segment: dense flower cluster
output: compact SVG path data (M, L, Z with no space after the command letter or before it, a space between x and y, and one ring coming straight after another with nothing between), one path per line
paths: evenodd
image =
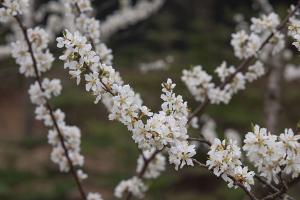
M202 69L202 66L196 66L189 70L183 70L182 80L186 85L189 90L196 100L202 102L208 99L212 104L229 103L233 95L239 91L245 89L246 82L251 82L262 76L265 72L263 65L260 61L256 61L253 65L249 66L248 69L245 73L239 72L236 73L236 68L233 66L228 67L226 62L224 62L214 70L224 85L220 86L216 86L212 81L212 76ZM231 79L228 82L227 79Z
M51 67L54 60L53 56L49 51L47 47L48 43L48 36L45 30L41 28L37 27L33 29L28 29L27 32L29 40L32 44L32 48L37 64L38 72L39 74L48 71ZM16 61L20 66L19 70L21 74L23 74L27 77L31 77L35 76L34 64L30 53L28 45L27 45L25 40L19 40L11 44L12 57L13 56L14 57Z
M265 128L261 128L256 124L252 132L247 133L244 143L243 150L247 152L247 156L249 159L257 168L260 173L260 175L266 177L269 182L273 180L276 184L280 181L279 173L291 174L293 178L297 177L300 172L300 167L299 163L300 159L300 142L299 144L300 135L295 135L291 129L286 129L283 133L278 136L274 135L269 132Z
M209 169L213 171L216 176L220 176L227 182L229 187L235 186L237 188L238 186L234 182L238 182L242 184L250 191L251 187L249 186L254 184L253 175L254 177L254 172L248 170L248 167L243 167L241 160L241 152L240 147L237 146L236 141L230 140L226 140L220 141L219 139L215 139L209 150L208 155L209 157L206 163Z
M28 7L29 1L27 0L3 0L2 2L1 0L0 16L0 20L1 22L5 22L11 18L12 17L19 15L23 13L23 10L26 10L26 7Z
M274 34L269 42L262 50L270 51L273 55L279 53L285 46L284 35L276 30L279 24L280 24L280 20L278 15L274 13L271 13L267 15L263 15L259 18L252 18L251 20L252 24L250 26L250 33L247 33L244 29L236 33L232 34L231 44L233 47L236 58L243 59L248 58L252 56L256 56L258 51L263 43L266 39L272 33Z
M65 26L71 30L75 31L79 31L83 35L84 35L97 53L102 64L111 65L113 59L112 50L107 47L101 40L100 28L102 27L99 20L93 17L90 17L90 13L94 10L92 9L90 0L80 0L72 1L74 0L64 1L63 3L67 11L68 20L66 22Z
M155 149L159 150L166 149L169 155L169 162L175 164L176 169L185 165L193 165L191 157L196 154L194 145L189 145L187 131L188 114L187 103L183 101L182 96L177 96L173 91L175 86L169 78L166 83L162 83L162 93L161 98L164 102L161 106L162 110L157 113L150 112L150 109L143 105L141 100L137 94L132 89L129 85L124 85L118 73L110 66L102 64L96 52L92 50L92 45L87 43L87 39L78 32L73 33L65 31L64 37L57 38L59 48L66 47L66 52L59 58L65 62L64 66L70 70L69 73L77 79L77 83L81 81L81 76L84 76L87 91L92 91L92 94L96 96L96 103L101 97L106 96L104 104L108 107L110 120L117 120L127 126L128 130L133 133L132 137L138 145L140 149L145 150Z
M20 66L20 73L25 75L27 77L35 77L36 81L30 85L29 92L31 102L36 105L35 113L36 115L36 119L43 121L44 125L50 128L48 135L48 143L52 145L51 160L59 166L60 171L65 172L69 172L71 168L71 165L77 169L76 174L80 181L87 178L87 175L80 168L84 163L84 158L81 154L80 143L81 145L81 132L79 128L75 126L70 126L65 123L65 114L59 109L53 110L48 100L55 96L60 95L62 88L60 79L54 79L42 78L42 73L47 71L51 68L54 58L48 48L49 39L46 31L39 27L31 28L26 30L23 25L19 24L23 30L24 34L22 39L12 43L12 55ZM25 1L5 1L5 6L16 8L15 12L8 12L11 16L15 16L21 14L21 7ZM96 193L89 193L87 198L90 200L102 200L101 196ZM20 20L18 23L22 23Z
M66 30L62 37L57 38L57 47L66 49L60 58L64 63L64 68L69 70L69 74L76 79L77 84L84 82L86 91L95 96L95 103L102 101L109 111L109 119L118 121L125 125L132 134L132 138L142 152L137 161L136 175L129 179L119 183L114 192L116 197L121 198L129 194L142 199L148 188L143 180L157 178L166 168L166 157L162 154L165 150L170 164L174 164L176 170L186 165L194 166L193 157L196 153L195 145L189 143L188 129L189 121L187 104L180 95L174 93L175 84L169 78L162 86L161 98L163 102L160 111L154 112L144 105L139 95L129 85L125 84L117 71L111 66L113 57L112 52L102 41L116 31L147 17L163 5L164 0L154 0L150 2L146 0L139 1L132 7L129 1L123 0L122 8L106 19L103 24L91 15L93 11L90 0L68 0L55 3L54 10L67 13L64 17L68 17L72 31ZM61 94L62 87L59 79L40 78L42 74L51 68L54 58L48 49L49 35L45 29L37 27L25 31L26 36L12 44L12 55L20 66L20 72L27 77L33 77L37 79L29 88L30 101L36 105L35 113L37 119L42 121L44 125L51 128L48 134L48 143L53 146L51 157L52 161L57 164L62 172L69 172L71 168L68 158L76 170L76 174L81 182L89 176L80 169L84 163L84 157L80 154L81 134L80 129L75 126L70 126L65 123L65 114L59 109L53 110L48 100ZM295 135L291 129L287 129L277 137L256 125L253 132L247 133L243 148L249 159L257 168L260 175L267 178L269 182L279 183L282 173L290 175L294 178L299 176L300 170L300 135ZM183 71L182 79L196 100L202 102L209 102L213 104L228 103L234 94L244 89L247 82L252 82L265 74L264 66L261 61L256 61L243 72L233 66L228 66L225 61L214 70L220 81L220 85L215 84L212 77L200 65ZM238 133L233 130L225 131L226 140L217 139L215 122L208 117L199 119L204 122L200 130L206 144L210 145L206 165L216 176L221 177L227 182L229 187L237 187L241 185L249 191L254 183L253 178L255 174L242 164L241 160L242 154L239 145L241 141ZM275 55L285 47L284 35L278 32L279 18L274 12L259 18L252 18L248 33L242 30L232 35L231 43L236 57L240 59L246 59L254 56L259 57L257 52ZM28 0L2 0L0 11L0 21L7 21L8 17L12 18L22 14L24 8L28 4ZM289 34L297 41L293 44L300 50L299 21L293 17L290 21ZM89 193L86 200L102 200L101 194L96 193ZM198 118L194 117L190 122L193 128L199 128ZM272 38L263 49L262 45L272 32ZM62 4L66 6L61 10L56 6ZM48 30L54 35L54 27ZM60 18L56 18L52 23L58 22ZM158 62L159 67L166 63Z
M252 82L265 74L265 71L262 62L256 61L254 64L248 67L246 72L241 72L233 66L227 66L226 61L217 67L215 71L221 82L221 86L216 86L212 81L213 77L203 70L202 66L196 66L189 70L183 70L182 80L196 100L202 102L208 100L212 104L218 104L223 103L228 104L234 94L241 90L245 89L246 82ZM259 50L263 50L261 59L264 59L269 52L273 55L281 51L285 46L284 35L276 30L280 22L278 15L274 13L270 13L269 15L264 15L260 18L252 18L250 29L251 33L248 34L244 29L236 33L232 34L231 44L234 50L235 56L240 59L246 59L253 56L256 56ZM262 46L265 40L273 33L272 37L264 47L263 49Z
M189 146L186 140L188 138L186 125L188 116L187 103L183 101L182 96L176 96L173 90L175 86L170 79L165 83L162 84L163 88L161 97L164 102L161 107L163 109L158 113L152 113L149 108L143 105L139 97L132 89L129 85L124 85L118 73L112 67L101 64L99 57L92 49L91 45L87 43L87 39L77 32L73 34L66 30L63 38L58 38L58 47L65 47L67 48L63 56L59 58L65 61L64 67L70 69L69 73L77 78L77 84L84 73L86 84L86 91L92 90L92 94L94 94L98 101L105 94L111 99L109 120L117 120L127 126L128 130L133 132L133 138L140 148L144 150L153 148L157 149L161 149L167 146L171 146L169 153L170 155L170 162L175 164L177 169L179 164L184 165L185 163L190 165L193 163L188 159L195 154L194 146ZM91 72L86 73L87 70Z
M245 85L247 82L251 82L264 75L265 71L263 65L260 61L256 61L253 65L249 66L245 73L237 71L237 69L233 66L228 67L226 62L223 62L215 71L222 83L220 86L216 86L212 81L212 76L203 70L202 66L196 66L189 70L183 70L182 80L196 100L202 102L208 100L211 104L229 103L233 95L239 91L245 89ZM256 55L264 40L272 33L274 34L270 41L262 50L266 51L271 48L273 54L274 54L282 50L284 46L284 42L283 35L275 30L279 24L279 18L276 14L272 13L268 15L264 15L260 18L252 18L252 24L250 28L252 32L249 36L246 31L242 30L232 35L231 43L234 48L235 55L240 59L248 58Z

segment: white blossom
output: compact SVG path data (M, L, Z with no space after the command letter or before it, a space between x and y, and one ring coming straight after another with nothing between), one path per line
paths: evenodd
M186 142L177 142L174 146L173 145L169 151L169 162L175 164L175 168L177 171L179 167L181 168L185 165L187 165L194 166L192 158L196 153L195 149L195 145L190 145Z
M208 154L209 158L206 163L209 169L213 171L216 176L221 176L224 181L228 182L228 186L237 188L236 182L243 184L250 192L251 188L250 185L254 185L254 179L253 181L254 171L249 171L247 167L243 167L241 161L241 151L239 146L238 148L236 141L230 140L227 141L225 140L222 141L216 138L210 148Z
M115 189L114 191L114 195L118 198L121 198L129 192L134 196L140 199L144 197L144 192L148 189L146 185L144 184L140 178L134 176L130 179L121 181Z
M215 84L211 83L212 77L208 74L201 68L203 67L199 65L194 67L190 70L183 70L183 74L181 78L183 82L184 82L191 93L195 98L196 100L201 102L204 101L205 97L206 96L208 91L212 89L215 86L213 85Z
M90 193L92 192L88 193L87 200L103 200L102 196L98 193Z

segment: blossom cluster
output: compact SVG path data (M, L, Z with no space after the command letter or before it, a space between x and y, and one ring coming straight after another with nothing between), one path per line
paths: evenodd
M213 77L206 72L200 65L194 67L190 70L183 70L183 74L181 78L189 90L196 100L202 102L208 99L211 104L218 104L223 103L228 104L234 94L241 90L245 89L246 82L252 82L260 77L265 74L265 71L263 65L260 61L256 61L253 65L249 66L245 73L239 72L235 72L238 70L233 66L228 67L226 62L224 62L219 66L217 67L215 71L222 83L220 86L216 86L216 84L212 82Z
M253 56L257 56L257 52L261 49L261 46L266 39L272 34L273 34L272 38L271 38L266 46L262 50L269 52L274 55L280 52L285 46L285 42L283 34L277 31L277 27L279 26L280 22L279 16L273 12L267 15L263 15L259 18L251 18L250 33L248 33L244 30L241 30L236 33L232 34L231 44L233 47L235 56L240 59L245 59Z
M54 57L49 51L47 47L48 43L48 36L47 32L43 29L39 27L35 27L34 29L28 29L27 32L29 40L32 44L32 49L35 56L35 58L37 66L38 73L40 74L47 71L51 68ZM35 75L35 70L33 65L34 65L28 45L27 45L25 40L19 40L17 41L12 43L11 46L11 52L17 63L20 65L19 72L27 77L34 77Z
M59 109L54 110L49 103L49 101L52 97L60 95L62 88L61 81L58 79L54 79L42 78L42 74L50 69L54 60L53 56L48 49L49 38L47 33L43 28L38 27L27 29L18 21L24 34L22 39L12 43L11 52L13 57L20 66L20 73L27 77L33 77L37 80L29 86L29 94L31 102L36 105L35 112L37 120L43 121L44 125L50 128L48 135L48 143L52 145L51 160L59 166L60 171L65 172L70 172L71 166L77 168L76 175L80 181L88 177L80 168L84 163L84 158L81 154L80 143L81 145L81 132L79 127L67 125L65 121L65 114ZM10 1L5 1L6 5L5 6L14 6L16 9L16 13L13 12L9 13L12 17L17 16L19 20L21 12L17 11L22 7L21 1L12 1L10 5L8 4ZM87 198L90 200L102 200L101 195L96 193L89 193Z
M58 135L58 131L55 126L57 125L64 139L64 142L68 150L70 158L74 166L82 166L84 161L83 157L80 153L80 130L74 126L67 126L64 120L65 115L59 108L52 113L49 109L48 101L51 97L60 95L62 88L61 83L59 79L51 79L45 78L41 80L37 80L32 84L30 85L29 92L31 102L37 106L35 111L37 119L43 121L46 126L54 127L49 131L48 140L53 147L51 158L53 162L59 165L61 171L67 172L70 168L63 148ZM20 72L27 76L32 76L37 77L43 72L51 67L54 59L52 55L47 48L48 42L46 33L43 29L36 27L38 28L26 30L34 53L29 52L27 43L24 41L18 41L12 44L12 54L18 64L20 64ZM38 75L35 72L35 68L32 57L36 60ZM51 59L45 59L48 55ZM43 56L45 51L47 56ZM22 71L25 67L26 65L27 69Z
M196 66L189 70L183 70L182 81L184 82L191 93L197 101L203 102L208 100L212 104L218 104L223 103L228 104L234 94L241 90L245 89L246 82L252 82L265 74L264 65L259 60L247 68L247 71L243 72L233 66L228 66L224 60L221 65L217 67L215 71L220 80L221 84L217 86L212 82L213 77L204 70L201 65ZM245 30L241 30L236 33L232 34L231 44L233 47L235 56L239 59L246 59L252 57L257 57L257 53L261 50L261 59L263 60L270 54L274 55L282 51L285 46L284 35L277 30L280 23L279 16L273 12L267 15L263 15L259 18L252 18L248 34ZM268 43L264 43L268 38Z
M287 175L292 175L293 178L298 177L300 172L300 145L299 141L300 139L300 135L294 135L292 129L285 129L284 133L282 133L278 136L274 135L269 132L265 128L261 128L257 125L255 125L252 132L247 133L245 137L243 149L249 159L254 165L258 170L261 176L266 177L269 182L273 181L276 183L278 183L280 179L280 173L283 173Z
M67 47L65 53L59 58L65 61L64 67L70 69L69 73L77 78L77 84L81 79L81 77L84 73L86 84L86 90L91 92L96 96L96 100L99 100L103 94L110 95L111 103L109 118L111 120L117 120L126 125L129 130L133 132L132 137L141 149L145 150L153 148L157 149L161 149L168 145L172 145L176 142L182 142L182 151L187 146L185 143L188 137L186 128L188 112L187 107L187 103L183 101L182 96L176 96L173 90L175 86L170 79L165 83L162 84L163 88L161 97L164 102L161 107L163 109L157 113L150 112L149 108L143 105L138 95L132 89L129 85L124 85L118 73L111 67L101 63L99 57L92 49L91 45L87 43L87 39L78 32L72 33L66 31L63 37L57 38L58 43L58 47ZM171 155L174 156L174 148ZM91 72L86 73L87 70Z
M97 53L102 64L111 65L113 59L112 50L107 47L105 43L102 42L102 35L100 32L100 21L94 17L89 16L93 10L91 6L91 0L70 0L62 2L62 3L65 8L66 14L65 14L68 18L63 26L73 31L79 31L83 35L84 35L94 48Z
M87 38L83 36L78 32L72 33L66 30L63 37L57 38L59 48L65 47L66 49L60 59L64 61L64 67L68 69L71 76L76 77L78 84L84 75L86 89L96 96L96 103L105 96L105 102L103 102L108 108L110 120L118 120L123 124L133 133L132 137L141 150L150 150L154 149L158 150L167 149L169 156L169 162L175 164L176 169L185 165L193 165L191 157L196 154L194 145L189 145L187 131L188 114L187 103L183 101L182 96L176 95L173 91L175 85L170 78L167 82L162 84L162 93L161 98L163 102L161 106L161 110L157 113L151 112L149 108L143 105L139 95L135 93L129 85L124 85L118 73L110 66L102 64L97 53L92 50L92 45L88 43Z
M0 20L1 22L5 22L9 20L12 17L22 14L23 12L29 4L29 1L27 0L3 0L2 2L1 0L0 16Z
M254 173L253 171L249 171L248 168L243 166L241 160L241 148L237 145L236 141L230 140L224 140L222 141L216 138L210 148L208 155L209 157L206 163L209 169L213 171L216 176L221 176L224 181L228 182L228 186L237 188L236 182L243 184L250 192L251 187L254 183L254 178L253 180Z

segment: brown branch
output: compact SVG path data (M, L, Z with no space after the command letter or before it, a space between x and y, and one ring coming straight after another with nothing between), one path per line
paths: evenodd
M237 68L235 72L228 77L227 77L225 81L218 86L222 89L233 80L236 75L236 74L240 72L249 66L249 64L255 60L256 56L254 55L244 60L243 60ZM207 96L205 96L205 98L202 104L199 105L190 115L188 119L188 122L190 122L194 116L201 115L209 103L209 100ZM281 24L277 26L276 30L279 32L281 32L285 27L289 20L296 12L299 8L300 6L300 2L299 0L293 11L289 12L289 14L282 20ZM267 43L271 40L275 33L273 32L269 34L269 35L262 43L258 49L257 53L258 52L264 48Z
M65 144L63 135L55 118L53 109L48 100L46 98L46 106L48 110L52 120L55 128L58 134L59 139L63 149L69 165L71 173L72 174L77 185L79 191L83 200L87 199L85 192L81 183L71 159L68 153L68 150ZM38 83L40 88L44 93L45 89L42 86L42 79L38 70L38 66L37 63L32 46L27 33L27 29L22 22L21 18L17 15L15 18L22 31L23 34L26 42L32 59L35 75L36 80Z

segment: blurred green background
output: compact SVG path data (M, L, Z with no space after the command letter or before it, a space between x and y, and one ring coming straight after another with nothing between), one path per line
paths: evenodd
M155 111L159 111L160 103L161 83L171 77L177 84L176 93L181 94L193 110L198 104L194 100L180 80L182 70L200 64L209 72L213 72L215 67L225 60L232 64L236 65L240 62L234 58L230 44L230 34L235 31L235 23L232 17L237 13L243 13L247 21L252 16L258 16L258 11L252 8L252 1L221 0L167 0L163 7L155 14L148 19L119 32L111 37L107 44L114 51L114 67L119 70L125 82L131 85L136 92L140 93L145 104ZM33 107L28 102L27 88L29 83L23 76L18 73L18 67L12 59L0 60L0 113L0 200L46 200L79 199L75 185L70 174L61 174L56 166L49 160L50 147L47 143L47 129L39 122L34 120ZM100 191L106 199L114 199L112 195L114 186L121 180L131 177L135 172L138 150L131 138L131 134L121 123L109 121L107 113L103 105L93 103L94 99L80 87L76 87L74 82L63 69L61 62L56 61L53 68L46 76L61 78L64 86L62 95L52 100L54 105L66 112L67 123L79 126L82 131L82 152L86 159L85 170L89 174L89 178L83 183L87 191ZM166 172L159 178L151 182L146 199L157 200L163 199L186 200L245 199L243 191L228 189L225 183L202 169L186 167L178 173L174 170L173 166L168 166ZM250 129L251 122L264 125L265 119L263 111L266 77L248 85L247 90L237 93L229 105L210 106L206 111L218 124L218 132L221 136L226 128L233 128L237 130L243 135ZM278 132L282 131L284 127L294 128L300 118L299 98L299 82L284 83L281 103L282 107ZM175 58L168 71L154 71L142 75L137 66L143 62L149 62L166 57L170 54ZM93 1L99 10L99 18L102 19L116 8L118 1L111 0ZM271 1L282 18L290 4L295 1ZM295 186L290 192L292 196L300 198ZM199 158L205 158L205 152L199 152ZM294 62L300 61L298 55L295 55ZM199 132L193 131L192 135L197 136ZM61 53L53 48L55 55Z

